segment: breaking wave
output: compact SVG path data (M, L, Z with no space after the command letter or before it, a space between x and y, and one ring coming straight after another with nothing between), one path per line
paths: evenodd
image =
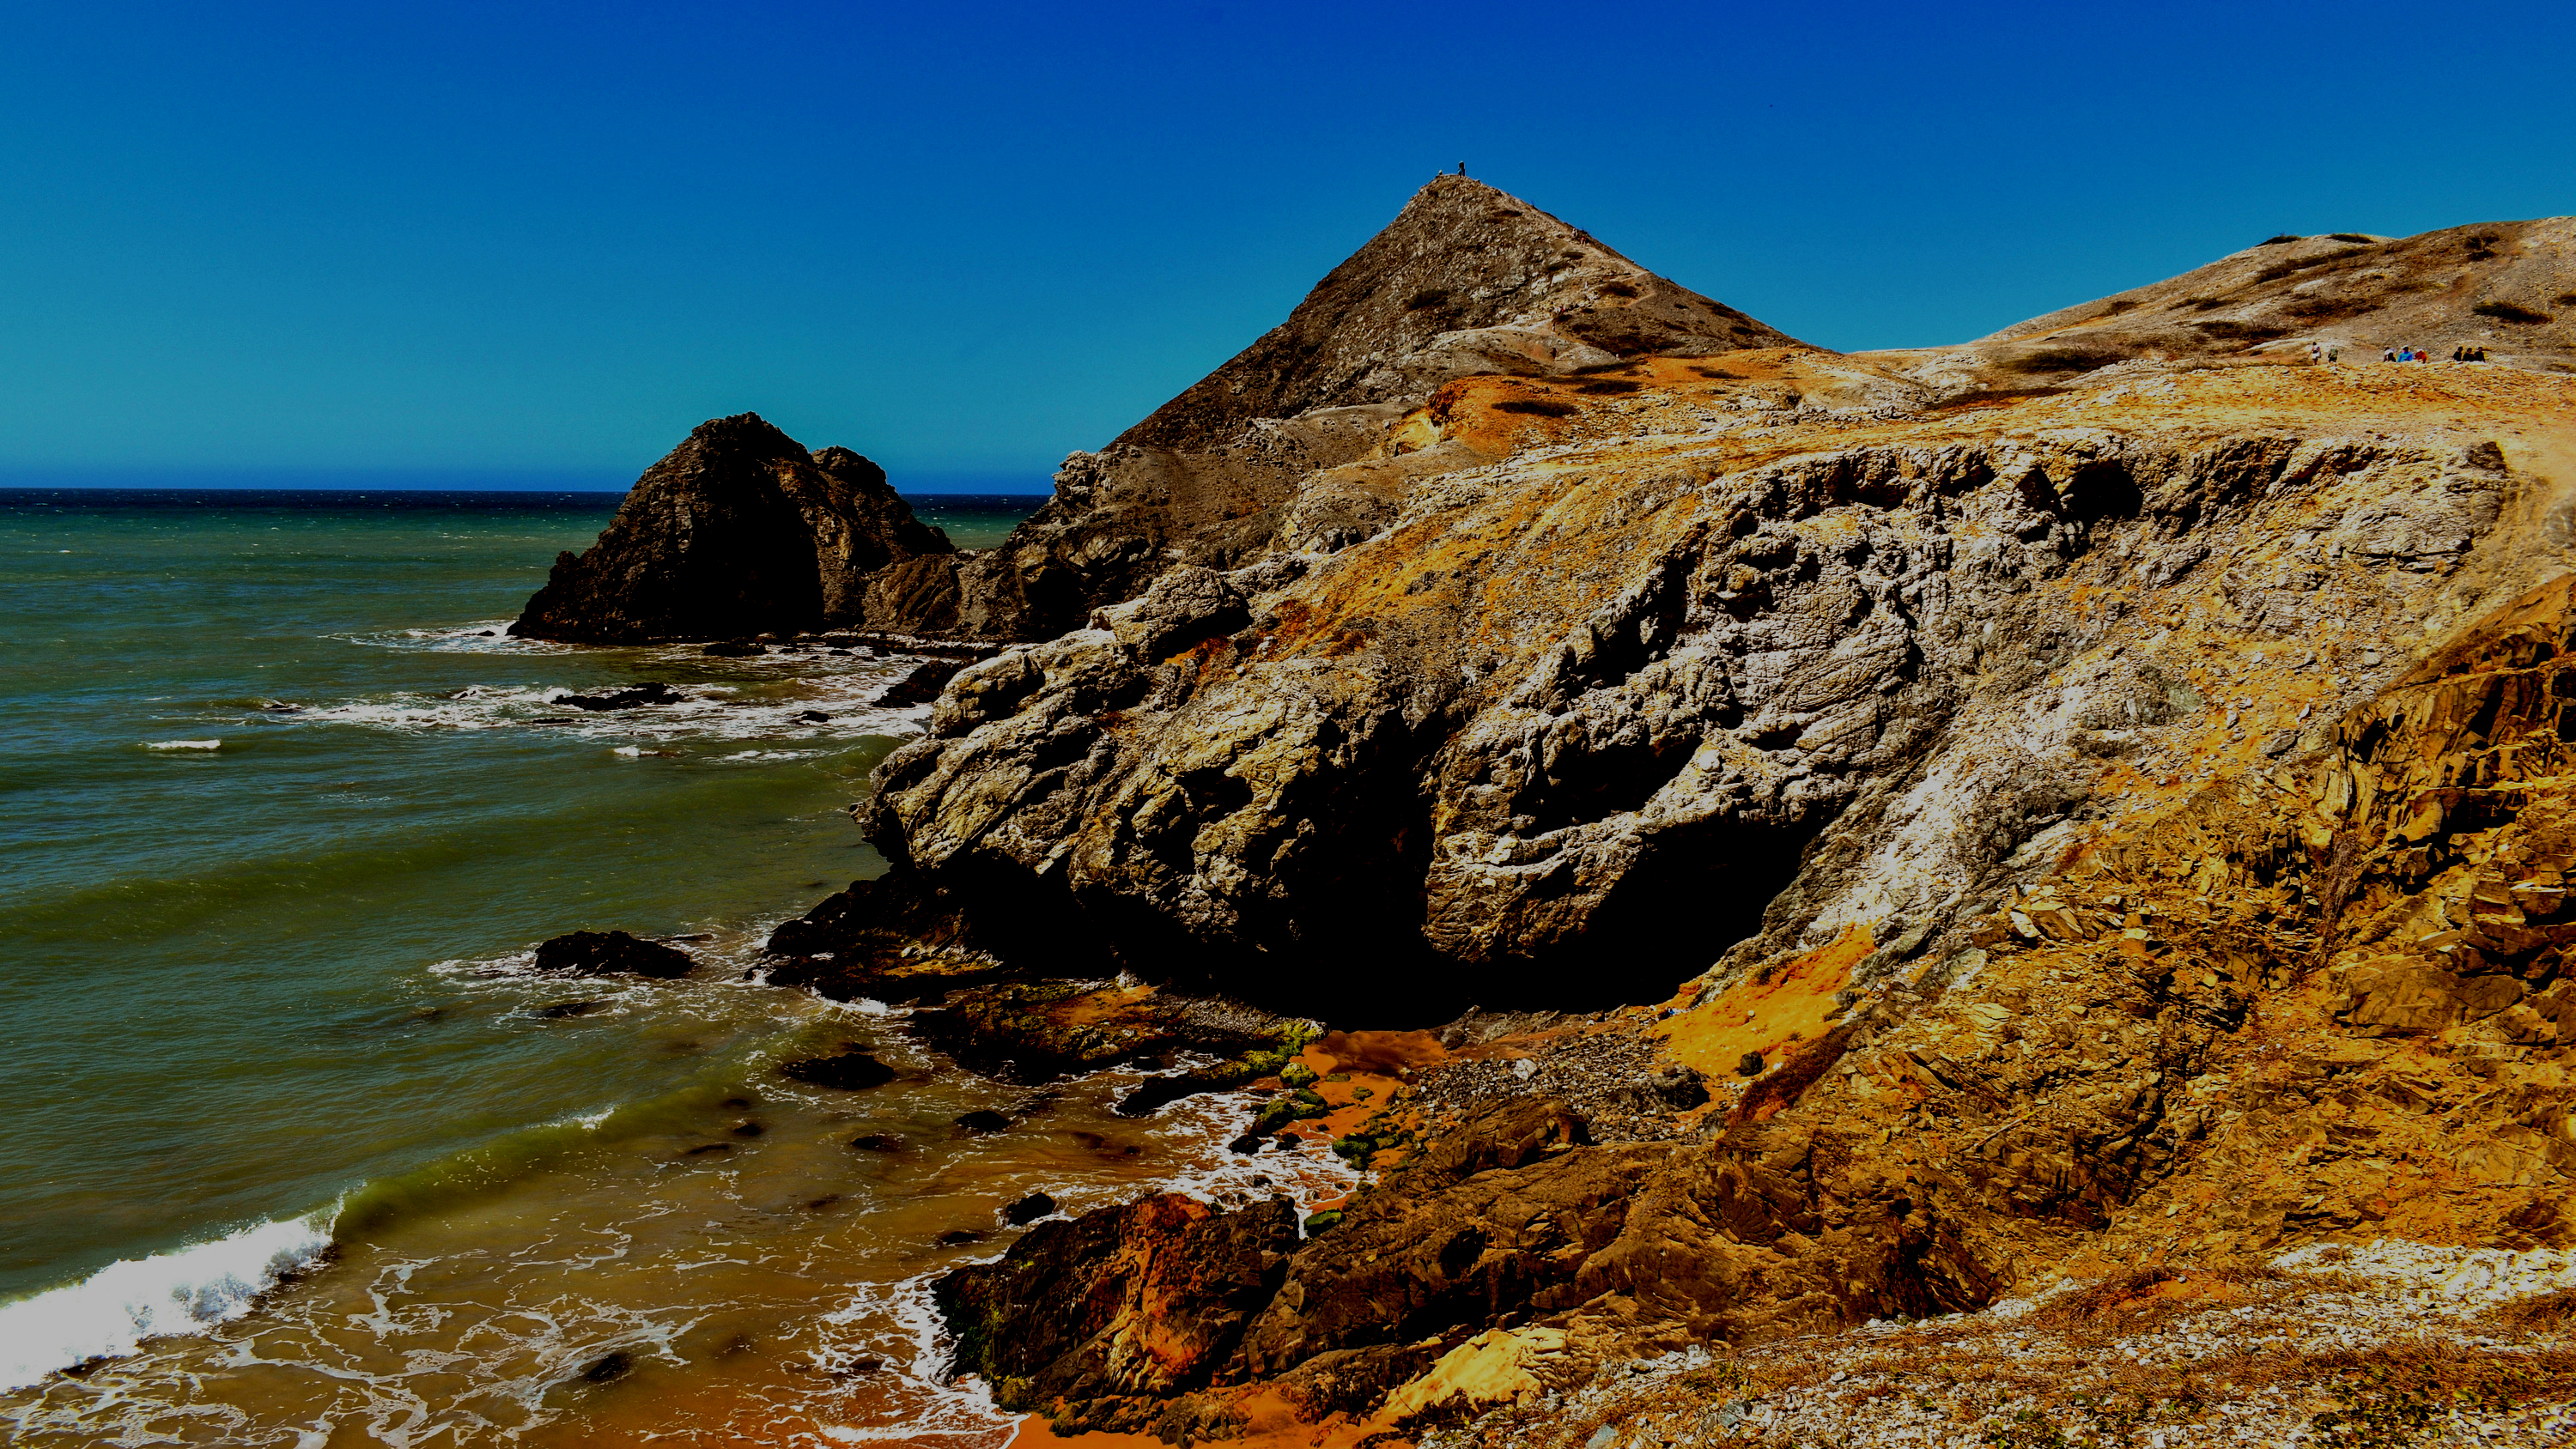
M80 1282L0 1305L0 1389L16 1389L92 1359L132 1354L145 1339L196 1334L248 1312L260 1296L288 1275L317 1264L329 1250L336 1206L315 1214L249 1226L227 1236L156 1255L113 1263Z

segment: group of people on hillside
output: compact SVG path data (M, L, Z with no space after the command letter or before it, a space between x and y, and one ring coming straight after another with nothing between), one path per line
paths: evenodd
M2429 351L2405 347L2383 349L2383 362L2428 362L2432 359ZM2486 350L2481 346L2460 345L2454 348L2449 359L2454 362L2487 362Z

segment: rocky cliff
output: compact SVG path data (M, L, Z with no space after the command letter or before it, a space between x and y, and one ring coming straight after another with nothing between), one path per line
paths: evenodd
M1101 1374L1099 1348L1146 1331L1136 1309L1111 1304L1057 1355L993 1366L1062 1424L1205 1436L1338 1416L1356 1443L1518 1403L1551 1443L1595 1432L1542 1406L1623 1354L1764 1341L1989 1304L2001 1293L2161 1266L2254 1274L2290 1245L2377 1236L2518 1250L2576 1245L2558 1202L2576 1160L2563 977L2576 635L2576 380L2538 343L2502 364L2318 364L2252 336L2165 346L2160 322L2082 370L2015 371L2029 341L2137 310L2084 307L1953 350L1839 356L1788 345L1451 377L1381 420L1361 453L1296 480L1268 542L1238 557L1169 558L1133 595L959 673L858 813L897 871L868 894L913 914L874 923L854 896L786 937L796 951L925 931L1055 975L1114 969L1376 1027L1426 1027L1482 1005L1435 1035L1337 1144L1383 1177L1284 1261L1257 1254L1187 1293L1223 1308L1182 1375ZM1152 1258L1135 1214L1014 1247L994 1282L1090 1282L1103 1253ZM2485 228L2489 280L2540 275L2563 222ZM1301 533L1293 521L1361 476L1380 492L1366 533ZM960 1286L950 1296L988 1343L1014 1334L1010 1294ZM2299 282L2231 258L2251 307L2297 307ZM2494 317L2454 278L2448 324ZM1357 1068L1315 1045L1310 1071Z
M2535 484L2518 429L2564 405L2568 384L2526 371L2291 368L2176 369L2128 384L1964 409L1877 406L1862 361L1771 351L1731 360L1727 379L1663 360L1630 369L1635 393L1503 377L1462 380L1395 430L1507 453L1420 483L1392 527L1345 550L1282 555L1241 571L1180 568L1085 628L962 671L918 739L889 758L863 820L883 851L928 877L1034 891L1092 920L1116 965L1260 994L1278 962L1328 956L1371 963L1371 992L1594 1006L1660 994L1675 972L1784 949L1858 924L1913 951L2004 885L2017 859L2128 809L2219 736L2255 729L2277 751L2297 748L2301 709L2339 713L2399 666L2429 620L2451 622L2533 567L2530 535L2513 531L2493 563L2479 546ZM2211 659L2242 653L2265 682L2213 684ZM1532 396L1563 404L1563 415L1507 409Z
M753 413L707 421L639 478L595 546L581 554L563 553L510 632L529 637L596 643L719 638L835 625L885 627L905 617L905 565L954 553L944 534L919 522L873 462L843 447L810 452Z
M1647 354L1694 358L1793 343L1777 330L1648 272L1587 234L1524 202L1467 177L1443 176L1423 187L1391 224L1326 276L1277 328L1096 453L1074 453L1057 476L1055 496L998 548L955 560L947 575L921 568L906 629L1010 640L1046 639L1081 625L1092 608L1133 597L1171 566L1232 569L1277 552L1355 540L1381 529L1419 465L1386 460L1380 445L1389 426L1451 379L1474 375L1563 377Z

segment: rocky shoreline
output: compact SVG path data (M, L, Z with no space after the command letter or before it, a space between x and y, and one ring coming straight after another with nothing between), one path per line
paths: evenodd
M2575 1386L2551 1286L2385 1334L2414 1288L2317 1269L2315 1254L2513 1253L2525 1279L2576 1244L2557 1200L2576 1155L2565 980L2576 601L2563 556L2576 501L2576 338L2534 301L2505 366L2328 367L2323 343L2384 322L2440 343L2576 280L2576 224L2560 219L2389 238L2278 238L2182 277L1950 348L1846 356L1808 347L1653 275L1522 201L1445 177L1244 355L1058 478L1057 497L998 550L878 559L821 543L896 526L850 516L762 548L839 583L726 615L776 629L824 617L969 640L853 815L890 864L771 936L772 984L913 1006L913 1029L969 1071L1026 1084L1122 1063L1174 1067L1129 1104L1148 1113L1196 1091L1247 1091L1263 1104L1241 1154L1334 1152L1372 1178L1321 1212L1160 1196L1040 1225L936 1289L964 1372L1056 1433L1377 1444L2400 1442L2365 1430L2557 1433ZM731 418L658 465L650 508L548 587L680 569L648 518L727 487L800 498L852 470ZM2108 1353L2228 1367L2095 1375ZM607 615L662 608L640 584Z

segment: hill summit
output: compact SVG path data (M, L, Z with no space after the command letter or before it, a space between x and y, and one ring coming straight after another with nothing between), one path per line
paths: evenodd
M1584 232L1515 197L1466 176L1441 176L1420 189L1390 224L1325 276L1279 326L1113 441L1110 446L1204 450L1258 419L1291 417L1322 407L1418 400L1441 381L1474 373L1559 373L1647 353L1696 356L1748 347L1794 345L1794 338L1650 272Z

